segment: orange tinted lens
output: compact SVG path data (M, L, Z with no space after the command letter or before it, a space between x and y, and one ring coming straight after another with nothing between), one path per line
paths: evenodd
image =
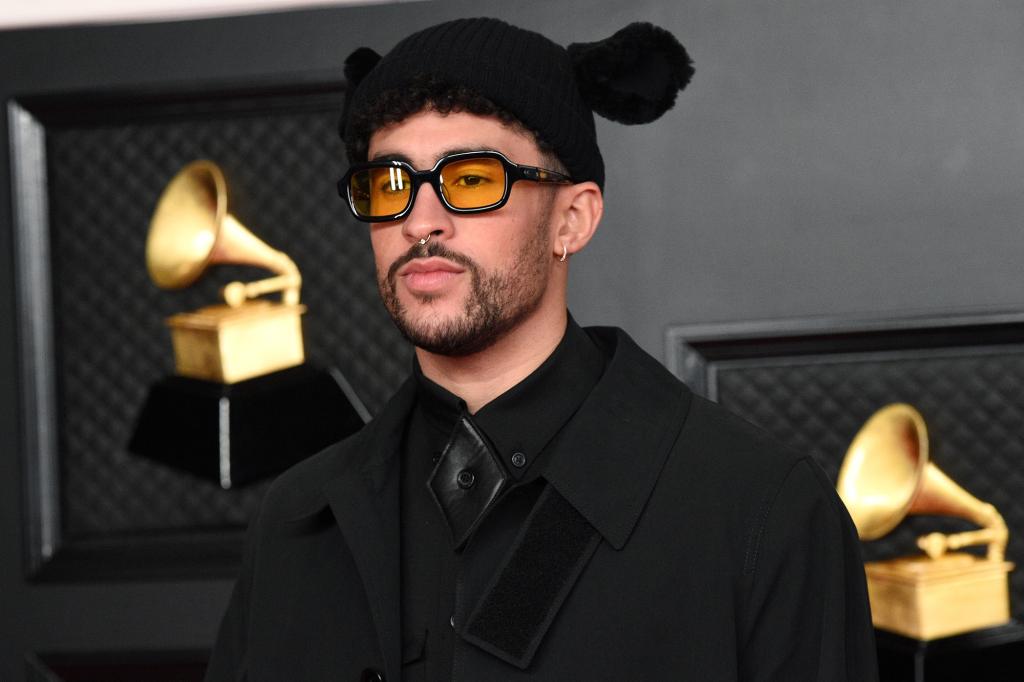
M354 173L351 178L350 189L353 204L360 215L371 217L379 217L400 213L407 207L411 193L411 183L408 173L403 169L395 167L375 168Z
M463 160L456 160L445 164L441 170L441 183L447 199L452 206L463 209L482 208L498 203L504 195L506 181L504 167L498 159L488 158L472 158Z

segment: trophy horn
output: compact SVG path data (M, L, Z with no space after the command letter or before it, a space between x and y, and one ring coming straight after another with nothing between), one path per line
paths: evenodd
M927 428L921 415L912 405L897 403L881 408L870 417L851 442L841 466L837 488L863 540L872 540L882 537L894 528L908 515L924 514L950 516L967 519L981 526L981 530L949 535L932 533L918 538L918 546L933 558L941 557L948 550L976 544L988 544L988 559L1002 561L1009 534L1005 522L994 506L979 500L953 481L930 460Z
M276 291L282 291L282 303L298 305L301 277L295 263L284 253L274 249L257 237L228 211L227 187L223 172L216 164L207 160L199 160L188 164L177 173L164 189L151 220L146 247L147 268L154 283L161 288L176 289L189 286L210 266L216 264L234 264L264 267L276 273L275 277L248 283L233 282L224 287L223 294L227 303L233 307L240 306L245 300Z

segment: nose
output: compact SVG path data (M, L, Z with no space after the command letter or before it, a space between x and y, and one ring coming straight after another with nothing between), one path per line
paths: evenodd
M403 233L410 242L415 242L429 238L434 240L449 238L453 231L452 215L444 206L433 187L428 184L424 183L418 190L411 210L404 220L402 228Z

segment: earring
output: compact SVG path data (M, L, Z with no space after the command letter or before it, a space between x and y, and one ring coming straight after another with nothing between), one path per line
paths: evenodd
M560 258L559 257L559 262L565 262L567 258L568 253L567 251L567 247L564 241L562 242L563 252Z

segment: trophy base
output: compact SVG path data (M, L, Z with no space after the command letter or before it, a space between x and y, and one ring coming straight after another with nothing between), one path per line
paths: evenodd
M236 307L224 305L211 305L195 311L173 315L166 321L171 330L177 374L181 376L228 384L239 382L301 364L305 359L300 315L306 310L302 305L288 305L255 299Z
M1024 664L1024 626L1014 620L1003 625L930 641L921 641L880 630L876 630L880 682L1001 682L1019 682Z
M327 371L304 364L238 383L225 384L178 376L165 377L151 387L128 448L131 452L189 472L219 484L225 489L240 486L280 472L361 428L368 419L368 413L337 370Z
M1009 562L982 559L966 553L951 553L935 559L920 556L865 563L865 571L874 627L918 640L927 641L1005 623L1010 619L1007 575L1014 565Z

